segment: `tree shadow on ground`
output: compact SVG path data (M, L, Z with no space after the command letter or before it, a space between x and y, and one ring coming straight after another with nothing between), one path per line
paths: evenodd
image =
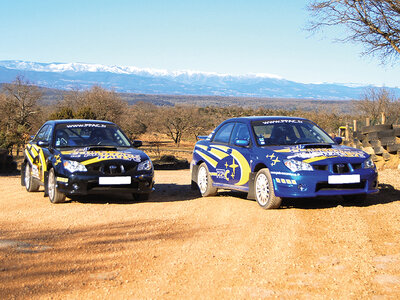
M167 183L169 184L162 183L164 184L155 184L155 191L150 194L149 200L141 201L136 200L131 194L127 193L102 194L98 194L83 196L75 196L71 198L67 198L67 203L72 201L73 202L85 203L98 204L134 204L142 202L167 202L186 201L195 199L200 197L200 193L196 190L192 190L190 185Z
M300 209L320 209L331 208L336 207L340 205L344 207L364 207L373 206L379 204L386 204L398 201L400 201L400 190L395 189L392 185L386 184L379 184L379 193L370 195L368 195L365 201L350 200L346 201L340 196L319 197L313 198L283 198L282 203L280 208L283 209L297 208ZM221 196L228 196L241 198L245 200L252 201L256 201L247 199L247 193L240 192L234 191L223 191L218 193Z
M181 223L179 219L136 220L98 225L90 225L71 229L67 227L61 229L45 230L37 230L33 228L18 232L18 236L14 235L16 224L9 223L0 230L0 294L2 299L27 299L37 297L43 297L47 298L53 293L83 289L90 289L99 285L119 286L125 283L128 278L123 278L121 273L124 269L122 262L133 259L133 270L141 269L144 273L152 264L156 263L153 258L157 253L157 244L170 240L182 243L212 228L194 228Z

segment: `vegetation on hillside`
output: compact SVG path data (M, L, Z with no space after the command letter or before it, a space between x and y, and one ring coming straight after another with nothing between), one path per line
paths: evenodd
M385 89L373 89L366 91L364 99L358 102L324 102L311 108L296 108L283 102L279 108L271 108L267 105L254 107L232 105L225 105L229 98L224 97L224 105L211 105L205 106L178 104L168 106L156 105L148 102L140 101L131 104L119 94L112 90L107 90L99 86L95 86L88 90L63 92L61 96L57 94L56 100L43 99L43 95L40 89L22 77L18 77L12 83L4 84L0 93L0 148L15 149L20 149L47 119L96 119L107 120L117 123L133 139L145 134L152 136L156 139L161 134L167 136L178 147L182 140L189 141L194 141L198 135L207 135L221 122L227 118L245 116L266 115L295 116L307 118L315 122L327 131L333 133L342 125L351 124L354 119L358 120L361 125L365 117L369 117L373 124L378 121L380 112L385 112L388 120L398 123L398 115L400 100ZM346 103L348 109L344 113L339 103Z

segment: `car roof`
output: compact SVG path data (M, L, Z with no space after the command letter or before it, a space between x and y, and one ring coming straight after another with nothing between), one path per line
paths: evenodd
M63 119L61 120L51 120L46 122L45 124L55 124L53 125L61 124L80 123L89 123L106 124L110 124L114 125L115 124L109 121L99 120L81 119Z
M308 119L298 117L280 116L248 116L244 117L239 117L228 119L224 122L231 121L238 121L251 122L256 121L275 120L283 119L288 120L304 120L308 121Z

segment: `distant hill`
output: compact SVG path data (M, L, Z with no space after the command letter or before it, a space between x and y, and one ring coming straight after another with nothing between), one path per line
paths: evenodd
M9 60L0 62L0 82L11 82L18 75L22 75L37 85L48 88L65 90L76 89L87 89L94 85L99 85L108 89L114 89L118 92L124 93L160 95L189 95L235 97L254 97L277 98L341 100L359 99L365 90L365 86L350 86L342 84L305 84L287 80L274 76L263 74L233 75L186 71L172 72L150 69L141 69L134 67L108 66L94 64L72 63L43 63Z

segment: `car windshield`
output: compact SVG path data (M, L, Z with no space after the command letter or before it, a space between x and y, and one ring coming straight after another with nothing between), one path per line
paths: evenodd
M331 137L327 135L324 131L313 123L306 120L287 119L282 119L280 120L270 120L253 122L252 125L258 145L262 146L275 145L286 145L309 144L319 144L324 143L333 144L335 143Z
M56 148L81 147L98 146L131 147L130 142L120 129L116 126L112 124L90 123L81 122L83 123L58 124L55 129L53 146Z

